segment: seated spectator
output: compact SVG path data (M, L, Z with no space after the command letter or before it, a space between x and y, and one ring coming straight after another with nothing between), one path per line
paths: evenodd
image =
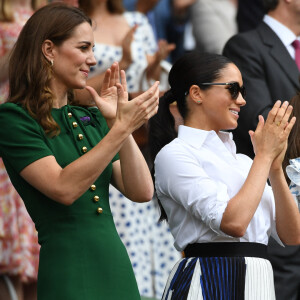
M196 42L196 49L200 51L221 54L224 46L228 39L237 33L237 21L236 23L237 5L236 0L197 0L195 4L192 6L191 13L191 21L193 28L193 32Z

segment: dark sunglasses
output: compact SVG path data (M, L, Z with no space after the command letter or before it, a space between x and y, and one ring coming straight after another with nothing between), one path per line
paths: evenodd
M203 83L199 84L200 86L203 85L224 85L228 86L228 89L230 93L233 100L235 100L239 97L238 96L240 92L242 96L245 100L246 94L246 90L244 86L240 86L238 82L229 82L227 83Z
M240 86L238 82L230 82L226 83L200 83L199 86L204 85L210 86L211 85L224 85L228 86L228 89L230 93L233 100L235 100L239 97L238 96L240 92L242 96L245 100L246 94L246 89L244 86ZM190 91L185 92L185 96L186 96L190 93L189 92Z

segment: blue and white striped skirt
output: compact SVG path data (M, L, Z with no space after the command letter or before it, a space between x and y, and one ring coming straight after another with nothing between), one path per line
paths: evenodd
M254 257L190 257L179 260L172 270L167 282L162 299L165 300L242 300L275 300L274 282L272 266L267 259Z

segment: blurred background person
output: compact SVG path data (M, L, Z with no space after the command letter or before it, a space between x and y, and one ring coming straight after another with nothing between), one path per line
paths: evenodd
M144 0L123 0L124 5L128 11L138 11L146 14L155 34L156 39L158 40L162 39L167 41L176 45L176 47L170 54L167 59L168 61L172 63L187 51L193 50L195 45L193 36L191 31L190 18L190 7L196 0Z
M36 299L36 285L38 264L39 248L35 227L25 208L22 200L12 185L5 169L2 159L0 158L0 300L15 299ZM35 10L46 3L46 0L0 0L0 101L2 104L7 98L9 93L8 74L8 64L11 51L23 26Z
M135 96L143 91L148 89L151 83L155 80L160 80L160 89L164 90L161 73L166 65L167 74L171 66L168 64L161 64L171 51L175 49L175 45L169 44L165 41L156 42L152 28L146 16L138 12L126 12L121 0L79 0L79 6L87 15L91 17L94 23L95 46L94 52L97 64L91 71L89 78L88 83L98 91L100 90L102 79L105 71L114 61L118 61L121 69L125 70L128 86L128 91L131 97ZM80 101L86 101L86 97L90 97L87 93L76 91L76 98Z
M191 9L191 22L193 30L193 34L196 42L196 49L200 51L221 54L224 46L230 37L237 33L238 28L237 27L236 17L237 13L237 0L197 0Z
M93 87L98 91L101 89L103 75L105 71L114 61L118 61L121 69L125 70L129 95L132 97L139 94L148 87L151 82L156 79L160 81L160 91L168 87L167 78L170 64L164 60L175 47L175 45L162 41L157 44L152 28L146 16L138 11L130 12L125 11L122 0L79 0L79 6L93 20L93 25L95 42L94 53L97 64L92 67L86 84ZM117 230L129 254L137 281L140 293L143 296L160 298L163 292L166 279L174 263L180 255L173 246L173 239L166 224L157 224L159 216L155 202L139 204L130 201L115 188L111 184L110 189L110 203ZM133 134L139 146L143 150L147 143L147 133L145 125ZM75 99L81 103L86 103L90 96L88 92L75 90ZM165 79L161 78L163 71Z

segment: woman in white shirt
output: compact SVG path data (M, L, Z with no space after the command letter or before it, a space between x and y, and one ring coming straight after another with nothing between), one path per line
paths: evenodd
M150 132L149 136L154 166L156 194L161 204L163 218L167 219L174 237L177 250L184 251L185 255L174 267L165 288L163 299L257 299L266 300L275 298L272 266L267 259L266 248L270 234L282 245L300 244L300 219L299 212L286 182L282 167L282 162L286 149L288 136L297 118L290 118L292 107L286 102L277 101L265 122L261 115L256 130L249 132L256 154L253 161L245 155L237 154L231 133L221 131L235 129L238 125L239 112L246 103L241 71L225 56L194 51L185 55L174 64L169 75L170 90L160 99L159 112L150 122ZM169 109L169 104L175 101L185 124L178 127L178 135L174 127L174 120ZM268 177L272 187L267 184Z

